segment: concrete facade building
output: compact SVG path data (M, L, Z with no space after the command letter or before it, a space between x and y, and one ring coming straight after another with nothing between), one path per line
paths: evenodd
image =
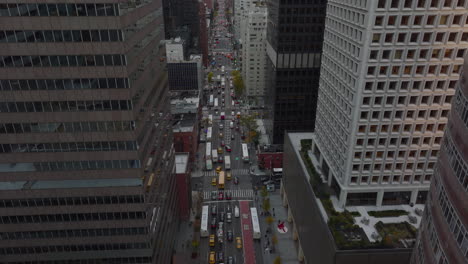
M2 263L169 263L173 252L173 238L178 227L178 214L174 172L174 152L165 67L164 27L161 0L133 2L107 1L69 1L62 3L47 1L47 4L38 2L0 4L0 152L0 258Z
M193 162L198 149L198 130L199 132L197 114L184 114L180 115L174 115L173 119L178 121L173 125L174 147L176 152L182 152L189 153L189 161Z
M176 37L176 38L169 40L166 44L166 52L167 62L170 63L180 62L185 60L185 55L184 40L180 37Z
M466 213L468 209L467 201L468 197L468 81L468 56L466 56L461 77L456 87L449 119L432 181L417 244L413 253L412 263L418 264L427 263L468 263L468 217Z
M202 55L190 55L189 59L185 60L180 54L181 50L180 47L183 46L179 43L175 44L169 44L169 43L165 45L171 48L171 52L167 54L168 60L167 67L169 82L169 86L171 91L202 91L204 82L204 70L203 66ZM182 49L182 53L184 52Z
M266 53L266 38L267 16L267 10L265 2L252 2L247 9L246 7L242 21L243 24L241 32L242 36L242 74L245 86L246 95L250 98L256 98L259 103L263 106L263 98L265 95L266 71L266 62L267 58Z
M467 1L392 1L388 0L372 1L359 0L352 6L345 0L328 1L316 125L313 151L329 184L335 191L342 206L349 205L372 204L376 205L424 203L434 171L456 84L468 45Z
M175 175L177 183L177 191L179 212L181 219L186 221L190 218L191 206L192 203L190 170L188 165L189 161L189 153L175 153Z
M267 0L268 10L267 41L267 74L268 78L266 94L267 94L265 105L268 115L267 130L274 144L282 144L285 131L312 131L315 126L315 121L320 72L320 67L327 0L305 1L289 1Z

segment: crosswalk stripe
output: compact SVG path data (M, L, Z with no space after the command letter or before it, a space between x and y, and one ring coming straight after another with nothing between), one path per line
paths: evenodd
M242 189L238 190L227 190L224 192L230 192L233 199L234 198L252 198L254 195L254 191L250 189ZM205 201L206 200L210 200L211 198L211 191L204 191L203 196Z
M249 169L232 169L231 172L233 176L242 175L249 175ZM204 176L209 177L213 177L217 176L217 174L215 170L210 170L212 171L204 171L203 174ZM217 164L216 162L215 164Z

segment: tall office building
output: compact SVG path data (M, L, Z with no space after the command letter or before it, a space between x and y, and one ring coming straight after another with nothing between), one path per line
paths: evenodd
M172 255L174 234L178 227L177 199L175 189L172 131L169 107L167 77L164 63L165 47L161 42L164 36L161 0L134 2L106 1L69 1L57 4L50 1L34 1L0 4L0 258L2 263L169 263Z
M245 10L242 21L242 44L242 74L245 85L245 93L249 99L252 99L262 106L265 93L266 69L266 42L267 8L265 2L249 2L249 6Z
M267 65L268 80L266 93L269 100L265 104L269 113L267 125L268 134L272 135L273 143L282 143L284 139L284 131L289 130L304 130L313 131L315 124L315 116L320 73L320 67L327 0L288 1L284 0L268 0L267 51L268 56Z
M348 205L370 204L377 205L424 203L437 159L443 135L464 56L468 47L467 1L426 1L398 0L360 1L335 0L328 3L316 125L313 151L320 164L320 168L337 195L341 206Z
M420 230L418 241L414 249L412 263L468 263L468 214L468 206L466 202L468 198L468 82L468 56L466 56L462 74L452 102L452 107L435 171L428 197L424 216Z

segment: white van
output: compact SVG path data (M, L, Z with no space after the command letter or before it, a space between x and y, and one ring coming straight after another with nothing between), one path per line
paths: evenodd
M236 218L239 218L240 214L239 216L239 210L238 206L235 206L234 214Z
M234 127L234 122L231 121L230 124L230 129L233 129Z

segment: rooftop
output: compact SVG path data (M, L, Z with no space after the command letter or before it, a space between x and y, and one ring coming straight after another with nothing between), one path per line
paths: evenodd
M27 181L5 182L0 182L0 190L13 190L30 189L34 190L43 189L70 188L86 188L109 187L118 187L141 186L143 181L139 178L126 178L124 179L107 179L85 180L67 180L45 181Z
M424 208L424 205L415 205L372 206L347 206L341 209L338 205L338 199L329 188L321 172L315 169L318 164L311 152L311 143L312 133L287 133L297 154L302 158L301 162L307 170L305 174L308 176L309 183L312 188L319 206L322 217L329 227L337 248L345 250L354 249L362 249L403 248L412 248L414 244Z
M188 172L187 171L188 162L189 154L187 153L176 153L175 155L176 173L176 174L180 174Z

